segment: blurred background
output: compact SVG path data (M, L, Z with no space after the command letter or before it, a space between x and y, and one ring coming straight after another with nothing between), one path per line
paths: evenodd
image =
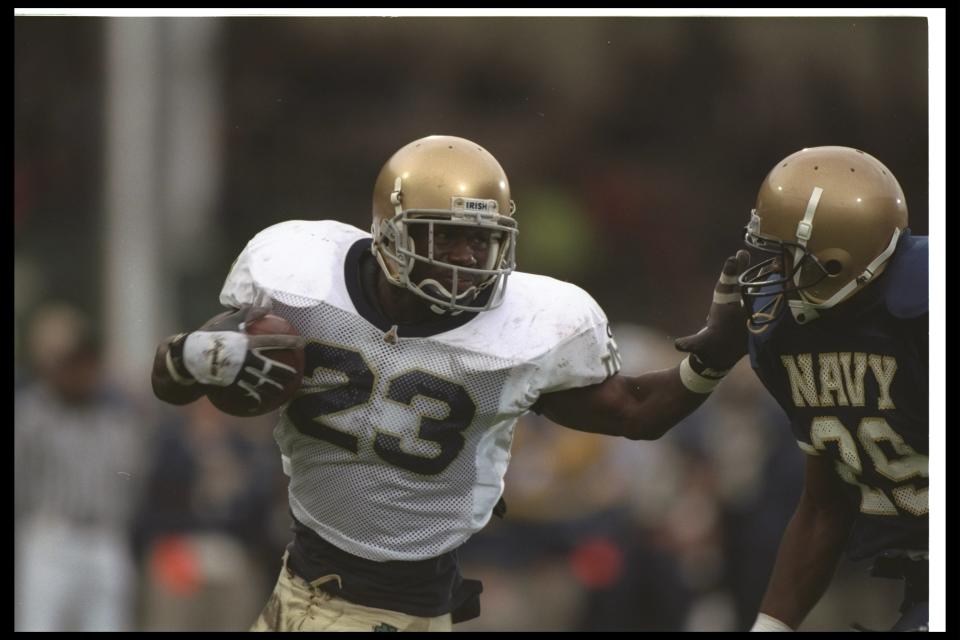
M228 630L249 628L274 584L287 533L286 483L271 433L274 416L240 420L221 414L204 401L180 409L162 404L149 393L149 371L156 343L166 335L197 326L219 311L218 291L233 259L257 231L282 220L333 218L368 230L373 181L386 158L408 141L433 133L468 137L492 151L507 171L518 208L520 269L573 281L592 293L614 323L627 374L676 365L672 339L700 328L722 259L738 248L757 189L774 162L805 146L842 145L860 148L882 160L898 178L907 197L914 234L928 233L928 23L923 17L122 17L18 16L15 20L14 315L16 526L16 625L18 629ZM743 361L703 408L656 443L626 443L563 429L533 415L518 428L505 496L510 511L463 547L464 574L484 580L483 614L460 630L734 630L750 628L782 533L799 495L803 459L780 412ZM866 577L867 566L843 563L827 595L801 628L811 630L890 626L896 618L900 584Z

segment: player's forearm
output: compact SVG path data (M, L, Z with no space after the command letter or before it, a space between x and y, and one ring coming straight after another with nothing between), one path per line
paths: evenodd
M843 549L849 529L850 522L848 514L817 508L801 501L782 538L773 572L760 607L760 611L796 629L819 600L831 582L840 555Z
M580 431L624 437L635 440L653 440L660 437L701 405L710 394L691 391L681 378L679 366L672 369L651 372L635 377L615 375L596 385L543 394L534 409L557 423Z
M156 353L151 377L153 390L156 397L165 402L176 405L183 405L195 401L205 394L206 386L199 384L185 385L177 382L170 373L167 362L167 358L171 342L176 336L169 336L159 345Z
M620 419L619 429L625 437L638 440L653 440L659 438L694 411L705 401L709 394L692 392L682 383L678 367L670 369L651 372L635 377L623 377L633 401L625 410L624 414Z

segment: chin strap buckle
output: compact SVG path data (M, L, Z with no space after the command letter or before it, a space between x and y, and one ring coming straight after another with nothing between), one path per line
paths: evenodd
M401 177L397 177L395 181L394 191L390 195L390 203L394 206L395 212L398 215L403 212L402 205Z

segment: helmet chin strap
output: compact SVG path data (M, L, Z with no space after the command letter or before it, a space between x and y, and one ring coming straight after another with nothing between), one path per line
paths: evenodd
M390 201L394 208L395 212L397 215L401 214L403 210L402 201L402 179L398 176L395 181L394 190L390 196Z
M476 287L471 287L461 293L456 297L438 282L433 279L424 279L417 286L420 291L427 293L435 297L443 299L449 298L451 301L464 304L473 300L476 296ZM430 308L436 315L458 315L462 313L462 309L451 308L443 307L435 303L431 303Z
M797 247L794 251L794 261L793 266L795 287L800 288L800 271L798 267L803 255L806 251L807 244L812 234L814 216L822 194L824 189L815 186L808 202L803 219L798 224L796 232Z
M821 187L814 187L806 208L803 219L798 223L796 232L797 246L794 250L793 268L795 288L800 289L800 279L801 273L799 265L803 255L806 251L807 243L812 234L814 216L823 191ZM801 298L800 300L789 300L788 304L795 319L800 325L817 318L818 314L810 304Z

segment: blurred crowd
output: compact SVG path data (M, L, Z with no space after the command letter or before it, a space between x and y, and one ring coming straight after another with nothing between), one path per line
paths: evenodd
M240 420L219 412L205 399L180 409L129 397L103 367L98 333L80 310L63 303L41 306L29 327L29 367L17 370L15 421L15 613L17 630L240 630L248 628L272 587L277 560L287 537L285 482L271 435L271 416Z

